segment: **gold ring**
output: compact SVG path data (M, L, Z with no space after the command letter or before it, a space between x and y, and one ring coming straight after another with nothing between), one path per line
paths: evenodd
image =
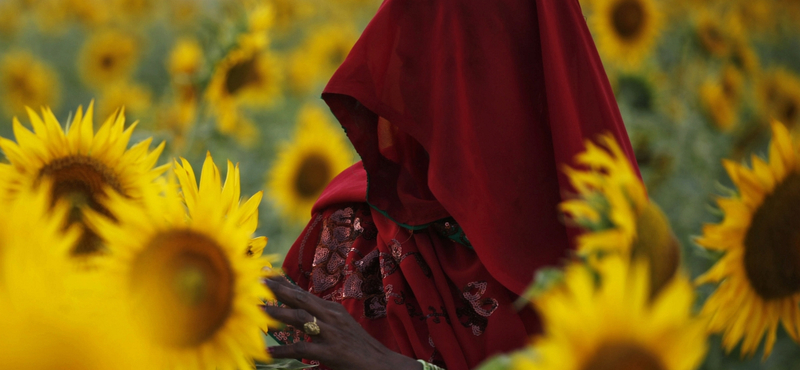
M314 336L319 335L321 331L319 326L317 323L317 318L312 316L313 318L313 322L307 322L303 324L303 330L306 334Z

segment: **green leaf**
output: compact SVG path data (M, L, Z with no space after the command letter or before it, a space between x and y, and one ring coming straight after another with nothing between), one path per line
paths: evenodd
M255 368L258 370L265 369L280 369L293 370L304 369L316 367L319 365L314 365L306 364L296 360L292 359L273 359L271 363L266 364L262 363L257 363Z
M530 300L544 293L563 280L563 272L561 269L553 267L544 267L537 271L533 282L519 298L515 301L514 306L515 308L520 309L530 302Z

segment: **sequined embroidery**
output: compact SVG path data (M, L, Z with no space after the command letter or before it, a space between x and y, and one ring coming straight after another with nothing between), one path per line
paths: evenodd
M462 325L472 329L472 333L476 336L480 336L485 330L488 324L488 317L490 317L499 305L498 301L494 298L482 298L486 291L488 285L486 281L469 282L466 287L462 289L462 296L465 306L456 309L456 313Z

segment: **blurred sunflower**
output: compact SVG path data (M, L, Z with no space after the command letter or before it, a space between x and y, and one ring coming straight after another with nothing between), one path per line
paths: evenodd
M314 6L307 0L268 0L274 11L274 19L275 27L278 31L285 32L287 31L299 21L307 18L313 14L314 10Z
M112 218L117 217L104 206L104 201L110 190L130 199L140 199L144 188L150 186L158 176L165 171L166 167L153 168L163 148L163 143L153 150L149 150L151 137L126 150L136 123L124 129L125 118L123 114L114 115L105 120L95 135L93 127L93 105L89 105L85 116L80 106L66 132L49 109L42 109L42 118L29 109L29 116L34 132L24 128L17 119L13 118L13 127L17 142L0 137L0 147L10 163L0 163L0 170L6 178L3 185L12 197L23 189L33 187L45 177L53 181L52 200L63 199L69 202L72 208L69 219L71 223L82 222L82 208L88 208ZM102 250L102 242L93 232L87 231L83 235L73 251L74 255L88 255Z
M696 30L697 36L702 47L713 56L722 57L726 56L730 51L728 39L722 26L717 16L708 11L701 11L697 13Z
M255 232L258 225L258 207L262 199L263 192L258 192L241 205L240 178L240 172L238 164L234 166L231 160L227 162L226 178L220 190L219 186L220 178L219 170L213 163L210 153L207 154L203 171L210 180L198 185L194 171L188 161L182 158L180 163L176 162L174 171L181 186L183 198L188 210L189 217L197 217L196 213L200 210L200 199L207 198L218 199L225 209L225 218L232 218L237 222L237 226L242 227L251 234ZM264 236L251 239L245 253L250 256L260 256L267 242Z
M6 53L0 64L0 91L5 111L11 115L23 114L26 107L39 108L45 106L58 107L60 98L60 86L57 73L51 67L28 52L22 51Z
M187 79L196 74L202 66L203 58L203 51L198 41L192 38L181 38L174 45L169 57L168 64L169 71L173 78L185 83L189 81L181 81Z
M209 103L211 111L217 118L217 124L220 131L224 133L234 133L235 128L243 124L238 110L240 106L268 107L274 104L280 96L281 74L276 61L270 54L249 49L234 49L216 66L206 91L205 96Z
M306 57L318 65L320 74L317 78L323 81L327 81L333 74L338 67L342 64L357 40L359 35L351 23L336 23L322 26L314 30L308 41L307 52Z
M742 37L739 37L731 40L731 45L730 59L731 63L744 73L748 75L754 75L759 71L760 65L758 57L746 39Z
M21 27L23 19L19 15L22 11L16 1L2 1L0 4L0 36L6 37L13 36Z
M601 135L599 141L605 148L586 140L586 151L576 156L575 162L580 166L588 168L588 172L564 166L564 170L577 193L577 198L564 201L558 207L586 232L577 237L577 253L594 263L608 254L629 258L638 257L645 258L651 265L651 285L654 292L659 291L675 274L680 263L680 247L673 233L668 220L656 203L649 200L644 186L620 147L611 135Z
M109 117L122 109L127 113L133 117L140 117L149 110L151 103L151 94L146 86L128 82L119 82L104 88L98 100L98 116L103 117Z
M759 102L764 116L771 119L775 119L781 122L791 130L800 127L800 78L794 73L784 69L776 69L764 74L758 85Z
M597 287L596 277L582 265L567 266L562 285L554 287L534 301L534 306L541 315L545 332L541 337L534 339L532 345L537 354L533 357L515 356L512 360L512 369L589 370L623 369L672 370L694 370L703 362L707 348L704 323L692 316L693 290L687 279L681 276L666 285L652 301L646 264L640 262L629 265L616 257L605 261L601 281Z
M310 214L311 207L328 183L340 172L353 163L351 152L344 140L341 130L337 130L327 117L323 110L315 106L307 105L300 110L293 143L282 143L276 161L268 174L267 186L270 196L285 217L294 222L306 220Z
M91 294L97 291L97 281L92 279L94 275L78 269L69 257L70 252L80 236L80 227L74 226L64 230L63 226L69 215L69 204L59 200L51 207L50 182L46 180L38 187L21 189L13 201L3 200L3 213L0 217L0 299L3 303L0 307L0 368L42 370L54 368L96 370L112 368L135 369L146 368L135 351L137 347L125 342L128 332L120 327L119 322L111 321L112 316L95 315L111 308L101 297Z
M699 93L700 95L700 101L712 123L721 131L729 131L736 125L737 116L733 106L730 101L726 96L723 87L714 81L706 81L700 87Z
M718 199L717 203L726 216L721 223L705 225L702 236L695 241L705 248L725 253L721 259L703 275L697 278L696 284L719 283L718 287L705 303L701 313L710 317L709 329L713 332L723 332L723 347L729 352L742 340L741 353L746 356L755 352L765 334L764 358L770 354L776 339L777 325L782 323L788 334L796 341L800 341L800 249L797 244L799 227L795 208L800 201L800 163L797 159L797 147L792 143L788 130L778 122L772 122L773 134L769 149L769 163L753 155L752 169L727 161L722 162L739 191L739 196Z
M219 171L208 156L201 172L199 196L188 202L193 207L188 216L177 187L172 184L164 186L161 193L148 192L139 206L116 194L110 194L109 209L120 217L120 222L116 223L96 212L87 212L88 225L108 241L112 254L108 264L110 278L127 303L124 313L137 323L138 334L132 341L144 341L149 347L147 352L161 368L178 369L253 369L253 360L267 360L268 356L263 347L261 330L275 323L257 306L264 299L271 299L272 295L261 282L262 269L268 263L263 259L251 259L243 252L251 236L247 226L240 222L245 211L244 207L234 210L228 202L231 191L221 191ZM193 191L183 188L184 195Z
M185 143L186 136L193 126L196 120L197 114L197 93L195 87L191 85L187 85L173 84L174 94L172 101L163 106L159 111L156 121L157 128L171 133L173 143L175 150L179 153Z
M329 24L320 27L314 31L304 44L297 48L290 56L286 66L289 84L293 92L300 94L304 94L312 90L318 83L327 81L344 61L346 57L357 40L358 34L350 24Z
M82 48L78 62L78 68L85 84L95 88L101 88L126 79L133 73L137 65L140 51L137 40L128 34L113 30L107 30L103 32L95 33L87 40Z
M598 48L605 58L624 68L636 68L651 51L656 44L661 24L661 14L654 0L595 0L593 4L592 20L597 37Z
M113 14L116 14L119 22L136 23L144 21L149 21L155 13L158 2L154 0L113 0L110 2L113 10Z

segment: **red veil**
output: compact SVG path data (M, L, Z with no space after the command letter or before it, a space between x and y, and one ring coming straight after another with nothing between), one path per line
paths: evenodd
M358 271L344 268L341 279L316 280L312 271L330 262L333 250L331 235L336 225L351 225L349 231L358 230L363 220L371 219L377 229L378 239L369 243L354 241L346 247L368 255L373 248L379 251L384 304L389 299L386 316L376 320L365 314L370 307L339 298L369 332L393 349L416 358L432 358L452 369L473 367L486 356L523 345L536 326L531 314L510 309L510 302L527 287L538 267L561 264L570 245L567 231L558 217L557 206L568 183L558 168L583 149L583 141L604 132L612 133L635 164L629 142L600 60L577 0L385 0L344 62L327 85L323 96L364 161L341 174L326 190L315 207L315 217L285 259L284 268L299 284L322 296L346 298L347 282ZM383 259L390 259L396 247L404 253L417 253L423 262L401 269L401 276L386 274ZM429 225L441 225L444 220L456 221L469 241L454 242L434 236ZM400 285L408 286L404 298L412 297L425 315L420 318L391 306ZM371 206L361 211L356 205L337 217L331 207L349 202L365 202ZM431 277L433 283L420 280L419 265ZM341 255L347 264L359 264L359 257ZM328 218L335 216L341 222L326 230ZM459 302L472 304L472 309L459 308ZM483 337L465 338L470 331ZM444 317L439 326L429 321ZM324 284L325 290L315 290L314 285Z

